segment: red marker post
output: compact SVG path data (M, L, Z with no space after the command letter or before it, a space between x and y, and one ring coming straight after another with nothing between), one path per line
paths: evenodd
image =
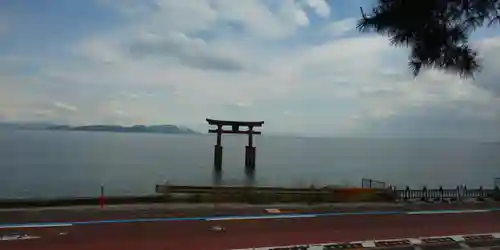
M100 198L99 200L101 210L103 207L104 209L105 202L104 191L104 187L101 183L100 192Z

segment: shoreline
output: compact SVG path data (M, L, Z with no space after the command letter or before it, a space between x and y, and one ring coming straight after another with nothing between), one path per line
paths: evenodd
M114 196L106 196L103 189L100 190L104 196L84 197L38 198L14 198L0 199L0 208L18 208L68 206L89 205L99 205L103 201L106 205L127 204L163 203L167 204L174 203L189 203L193 204L202 203L228 203L251 204L292 203L330 203L344 201L339 199L342 196L359 197L366 199L357 201L368 201L372 202L387 201L393 201L395 197L383 197L377 194L383 193L387 193L388 190L383 190L356 188L342 188L334 187L333 189L321 187L299 188L270 187L220 186L184 186L156 185L155 190L156 194L148 195ZM360 193L368 193L369 197L365 195L361 197Z
M17 199L0 199L0 209L19 208L61 207L66 206L75 206L94 205L99 206L101 199L100 197L76 197L74 198L43 198L27 199L23 198ZM140 204L163 203L167 202L164 195L148 195L144 196L115 196L105 197L105 202L110 205L119 204Z
M192 206L199 204L210 204L214 206L222 204L238 204L239 207L260 205L269 206L274 206L278 204L303 204L309 206L324 204L335 206L339 204L411 204L418 200L423 204L461 204L473 201L479 204L486 204L500 202L500 194L498 188L490 190L480 188L468 190L454 189L426 189L420 190L383 188L385 189L329 186L302 188L239 186L181 186L164 184L166 185L156 185L155 190L156 194L146 195L114 196L106 196L102 186L100 196L86 197L36 198L0 198L0 209L18 209L64 207L93 206L97 207L119 205L143 205L162 204L166 206L171 206L177 204L188 204Z

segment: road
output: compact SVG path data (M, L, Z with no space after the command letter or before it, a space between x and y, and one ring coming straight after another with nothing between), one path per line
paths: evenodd
M364 240L419 237L500 232L500 212L482 212L475 213L421 214L355 215L329 216L310 218L248 219L173 221L137 222L129 223L77 223L52 227L28 228L0 228L0 235L15 234L26 234L38 237L38 239L10 241L0 241L0 249L13 249L26 250L30 249L45 250L87 249L96 250L114 249L127 250L137 249L160 250L178 249L195 250L199 249L210 250L231 249L283 245L335 242L344 242ZM215 231L210 229L214 226L224 227L226 231Z
M273 208L278 208L287 213L316 213L349 212L390 211L411 211L436 210L492 209L500 208L500 202L466 203L456 203L452 204L442 203L371 203L343 203L321 204L266 204L260 205L238 204L226 204L222 203L216 205L209 203L172 204L168 203L162 204L141 204L119 205L109 205L102 209L98 205L88 206L51 207L29 208L21 209L17 208L5 209L0 209L0 224L17 223L69 221L105 220L114 219L162 218L167 217L204 217L230 215L259 215L268 214L264 209Z

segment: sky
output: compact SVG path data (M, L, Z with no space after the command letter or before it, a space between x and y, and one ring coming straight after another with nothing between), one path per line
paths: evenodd
M471 43L478 51L485 68L475 79L464 79L438 70L426 70L414 79L407 65L408 49L391 47L386 37L373 33L359 33L356 29L360 5L368 9L374 2L370 0L206 0L88 0L84 1L64 0L0 0L0 121L50 122L73 125L96 124L173 124L186 126L201 131L207 130L206 118L233 120L264 120L263 133L311 136L426 136L500 138L500 71L495 69L500 61L500 28L479 29L473 34Z

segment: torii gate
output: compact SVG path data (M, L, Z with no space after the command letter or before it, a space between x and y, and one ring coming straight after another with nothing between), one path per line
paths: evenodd
M215 125L218 127L215 129L209 129L209 133L217 133L217 142L214 148L214 169L216 173L220 173L222 170L222 154L223 150L222 143L222 134L248 134L248 144L245 148L245 169L247 174L253 175L255 168L256 149L253 145L253 135L258 135L262 133L259 131L253 131L253 127L262 127L265 121L258 121L252 122L246 121L238 121L216 120L207 118L206 120L209 125ZM224 130L222 126L230 126L233 128L230 130ZM239 131L242 126L248 127L248 130Z

